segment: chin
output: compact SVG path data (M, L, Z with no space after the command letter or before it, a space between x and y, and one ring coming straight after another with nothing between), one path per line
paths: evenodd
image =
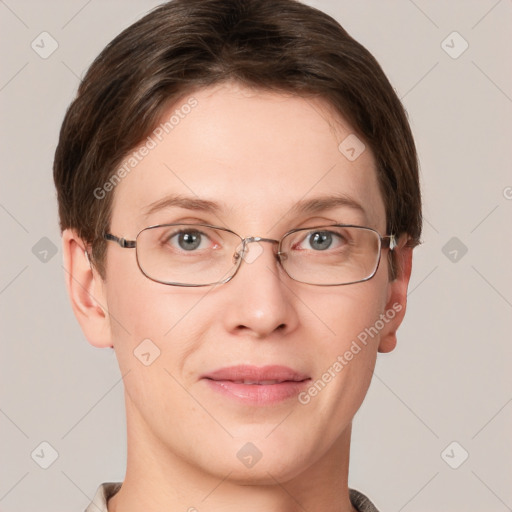
M292 463L285 463L281 460L265 460L262 458L252 468L245 468L241 463L231 464L231 468L227 468L226 472L222 473L223 477L229 472L229 481L241 485L252 485L256 486L263 485L270 485L274 486L276 482L283 483L292 479L304 471L306 467L303 461L297 460L295 457ZM274 452L274 457L280 457L280 452Z
M314 463L316 451L312 443L310 450L305 450L305 439L295 441L289 438L285 442L286 434L271 440L263 438L259 439L248 437L241 439L233 439L221 449L222 455L213 462L210 471L214 468L214 472L224 478L228 473L230 481L245 485L274 485L278 482L286 482L300 474L309 466ZM269 430L267 429L264 436L268 436Z

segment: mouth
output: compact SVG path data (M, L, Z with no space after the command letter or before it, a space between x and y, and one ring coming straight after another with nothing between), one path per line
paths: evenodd
M271 405L295 397L307 386L311 378L305 374L284 366L272 366L258 367L246 365L238 365L217 370L201 376L210 389L229 399L233 399L248 405Z
M255 385L265 385L278 384L284 382L300 382L300 381L278 380L270 380L256 381L245 379L243 380L232 380L234 381L228 380L228 381L236 384Z

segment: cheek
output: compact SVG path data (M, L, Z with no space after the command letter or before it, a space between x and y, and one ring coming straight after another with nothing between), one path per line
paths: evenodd
M324 326L324 335L315 337L315 377L320 380L315 386L318 390L322 389L323 399L341 404L349 409L339 412L343 417L351 417L346 412L350 409L353 413L358 408L368 388L375 363L380 338L379 319L385 308L387 291L386 287L375 275L375 279L332 292L322 297L317 296L314 303ZM316 325L320 325L317 318Z
M331 339L327 346L332 348L331 352L346 349L354 339L365 338L362 334L374 325L384 311L387 300L387 289L385 276L378 274L366 282L359 283L345 287L334 288L322 297L317 296L312 302L328 329ZM377 337L373 336L372 340Z
M204 290L185 290L161 285L147 279L135 268L140 277L127 266L119 266L111 275L108 293L108 303L116 355L124 383L129 427L139 428L146 424L153 434L184 459L194 458L205 466L212 466L212 461L208 459L209 450L202 449L201 443L191 442L191 436L195 439L205 436L205 432L213 432L222 439L223 431L215 430L216 425L191 396L187 390L191 382L187 378L188 362L192 354L199 350L208 326L213 322L203 306Z
M197 348L208 320L206 312L201 308L201 302L207 291L200 289L188 289L166 286L147 279L139 270L135 261L116 259L112 258L107 273L107 303L110 319L110 327L118 361L122 372L131 371L141 372L147 362L154 361L171 371L181 370L188 354Z
M190 355L198 350L204 337L205 327L208 323L202 310L201 317L206 322L198 321L197 314L202 296L196 291L191 293L158 284L147 279L141 274L142 280L134 276L133 280L116 280L117 286L113 285L115 279L111 280L111 288L108 293L108 305L111 318L110 324L114 346L121 374L125 376L124 380L125 390L133 407L150 423L157 426L164 423L170 430L179 429L181 423L188 415L193 414L194 403L179 383L183 381L184 368Z

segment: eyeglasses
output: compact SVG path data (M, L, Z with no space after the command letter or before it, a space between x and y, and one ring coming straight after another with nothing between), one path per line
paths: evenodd
M127 240L108 233L103 235L106 240L116 242L123 248L135 248L137 263L141 271L147 278L166 285L196 287L226 283L234 277L240 267L242 260L251 263L263 252L261 242L278 244L276 257L283 269L290 278L301 283L323 286L347 285L370 280L375 274L379 265L382 249L393 249L397 246L394 235L382 236L372 228L350 225L326 225L290 230L280 240L258 237L243 238L229 229L205 224L166 224L147 227L139 232L135 240ZM250 243L258 244L249 248Z

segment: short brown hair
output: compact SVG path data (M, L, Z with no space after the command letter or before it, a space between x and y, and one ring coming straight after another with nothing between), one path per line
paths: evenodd
M57 189L61 230L72 227L91 249L92 260L104 278L105 232L109 231L113 192L98 200L94 192L106 182L127 154L149 135L171 104L188 92L229 80L257 89L285 92L324 99L349 122L355 133L371 147L376 159L378 180L386 209L387 232L397 235L408 233L410 247L420 243L422 220L417 156L414 142L404 108L375 58L327 14L293 0L174 0L160 6L126 29L105 48L89 68L63 121L54 162L54 179Z

